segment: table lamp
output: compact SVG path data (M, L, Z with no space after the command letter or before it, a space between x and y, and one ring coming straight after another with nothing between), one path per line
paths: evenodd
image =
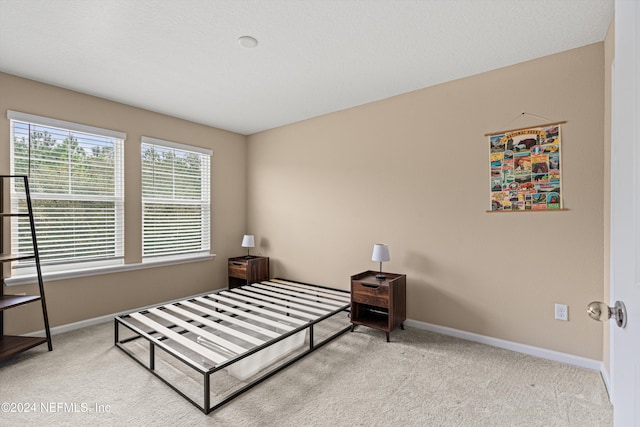
M251 248L255 246L254 240L254 236L252 235L244 235L241 246L247 248L247 256L244 258L249 259L250 257L249 253L250 249L248 248Z
M389 248L387 244L374 244L373 252L372 257L372 261L380 262L380 267L379 274L376 275L376 279L383 280L387 278L382 272L382 262L390 261L390 257Z

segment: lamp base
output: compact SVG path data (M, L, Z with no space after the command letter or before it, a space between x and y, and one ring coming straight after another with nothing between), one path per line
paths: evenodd
M379 280L383 280L386 279L386 275L382 274L378 274L374 277Z

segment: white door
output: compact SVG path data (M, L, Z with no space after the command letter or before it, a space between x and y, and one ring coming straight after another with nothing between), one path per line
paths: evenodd
M611 387L614 410L614 426L619 427L640 427L640 25L640 0L615 0L615 55L613 77L611 182L611 298L608 305L613 305L615 301L623 301L627 310L627 324L624 329L617 326L614 321L610 321L611 335Z

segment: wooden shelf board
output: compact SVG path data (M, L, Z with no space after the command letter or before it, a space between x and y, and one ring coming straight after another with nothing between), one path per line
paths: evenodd
M37 295L5 295L0 298L0 311L21 305L40 300L42 298Z
M0 254L0 262L4 262L21 260L26 259L34 259L35 255L32 253L2 253L4 254Z
M14 336L7 335L3 336L0 336L0 361L19 353L47 342L47 337L34 337Z

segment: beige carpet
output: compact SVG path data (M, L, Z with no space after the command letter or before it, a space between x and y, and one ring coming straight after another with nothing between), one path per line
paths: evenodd
M54 336L54 351L50 353L40 346L0 364L0 400L3 404L0 425L131 426L161 425L275 426L612 426L612 409L600 373L412 328L392 332L391 343L386 343L383 333L361 326L313 353L209 415L205 415L113 345L113 322Z

